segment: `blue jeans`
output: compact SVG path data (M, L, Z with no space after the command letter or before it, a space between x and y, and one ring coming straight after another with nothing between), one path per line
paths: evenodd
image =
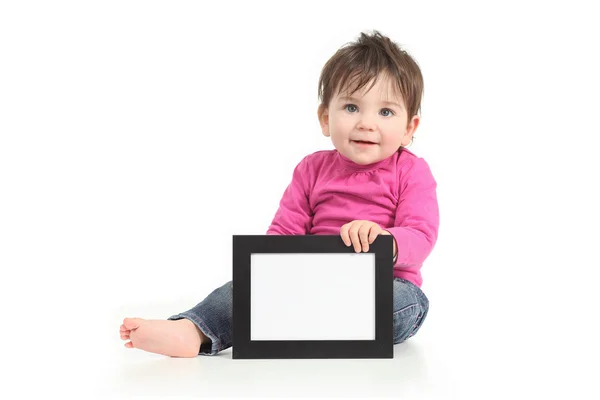
M213 355L232 346L233 337L232 326L232 304L233 298L232 281L229 281L209 294L204 300L189 310L169 317L168 320L176 320L186 318L193 322L212 342L201 344L198 355ZM429 301L421 289L409 281L395 277L393 285L394 302L393 309L394 344L398 344L415 335L421 326L427 314L429 307Z

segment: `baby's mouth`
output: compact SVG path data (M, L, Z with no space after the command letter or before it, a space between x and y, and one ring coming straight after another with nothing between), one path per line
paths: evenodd
M368 144L366 145L370 144L372 145L376 144L376 143L368 141L353 140L352 142L358 143L361 144Z

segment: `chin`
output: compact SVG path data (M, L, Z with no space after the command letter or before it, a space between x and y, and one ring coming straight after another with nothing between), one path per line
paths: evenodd
M380 159L376 157L356 157L352 159L356 164L363 165L368 165L373 164L379 161L380 161Z

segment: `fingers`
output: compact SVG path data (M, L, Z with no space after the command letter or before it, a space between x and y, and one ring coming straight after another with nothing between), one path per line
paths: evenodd
M349 229L352 224L352 222L347 224L346 224L341 227L340 232L341 238L344 243L346 246L350 246L351 244L351 240L348 233Z
M354 247L355 252L359 253L361 250L361 240L359 236L359 231L362 225L360 222L357 222L353 223L349 230L349 235L351 240Z
M364 252L368 252L369 248L369 234L372 229L373 229L373 225L365 224L363 224L359 230L358 234L360 241L361 246L362 244L362 249Z
M357 220L344 225L340 230L340 234L343 241L347 246L353 245L356 253L362 252L360 251L369 252L369 245L373 243L376 238L382 231L381 227L377 224L369 221Z
M355 239L357 238L356 226L358 221L353 221L349 223L342 226L340 230L340 234L343 241L346 246L350 246L350 245L354 244L355 249L356 253L360 251L359 240Z
M381 232L382 230L379 226L375 225L370 229L369 234L369 241L368 239L369 244L372 244L376 238Z

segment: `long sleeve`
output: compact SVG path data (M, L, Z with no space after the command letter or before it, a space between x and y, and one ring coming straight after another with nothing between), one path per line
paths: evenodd
M427 163L422 158L414 158L400 175L399 200L393 227L386 228L393 236L397 245L397 256L394 264L394 268L411 267L422 264L432 251L437 240L439 225L439 211L436 192L437 184Z
M311 174L307 155L296 167L293 172L292 181L285 190L279 204L279 207L270 226L267 231L267 235L304 235L309 234L312 224L313 214L309 202L309 185Z

